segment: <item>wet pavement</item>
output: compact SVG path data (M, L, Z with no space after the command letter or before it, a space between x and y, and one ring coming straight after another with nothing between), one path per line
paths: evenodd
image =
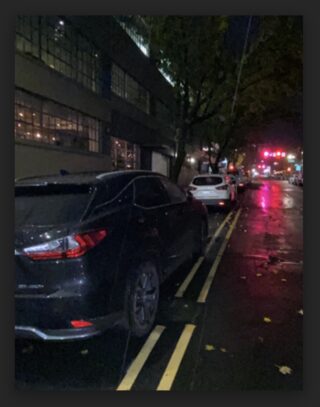
M91 389L112 390L129 388L135 390L302 390L303 288L303 190L284 181L263 181L262 185L255 183L240 196L239 205L225 222L228 213L210 211L210 234L212 238L208 254L196 264L187 264L180 268L162 288L159 314L153 334L146 338L136 339L121 330L109 332L97 338L79 342L61 344L21 341L16 341L16 386L20 389ZM192 270L196 270L181 296L175 296ZM204 290L206 294L202 302L200 294ZM213 235L220 228L219 236Z

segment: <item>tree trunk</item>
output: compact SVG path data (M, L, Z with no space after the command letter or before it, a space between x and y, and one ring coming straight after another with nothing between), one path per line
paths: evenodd
M174 182L177 182L180 174L181 169L183 165L186 155L186 151L185 149L187 136L188 134L188 128L184 127L178 140L177 152L177 156L174 163L172 172L171 177Z

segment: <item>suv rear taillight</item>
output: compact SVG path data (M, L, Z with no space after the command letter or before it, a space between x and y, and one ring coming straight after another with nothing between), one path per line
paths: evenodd
M224 186L216 187L217 190L227 190L228 189L228 185L222 185Z
M101 229L99 230L76 234L61 238L25 248L22 250L22 254L27 256L34 260L50 260L70 258L77 258L85 254L89 250L99 244L107 235L107 229Z

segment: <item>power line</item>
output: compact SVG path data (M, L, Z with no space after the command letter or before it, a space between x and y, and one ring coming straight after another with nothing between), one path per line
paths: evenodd
M250 16L248 22L246 34L243 48L242 55L239 68L236 85L231 108L231 116L233 115L239 87L242 70L243 65L246 51L247 47L248 39L251 26L252 18L252 16Z

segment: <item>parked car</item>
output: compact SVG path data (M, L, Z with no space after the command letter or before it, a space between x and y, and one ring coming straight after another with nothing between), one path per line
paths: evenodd
M303 186L303 173L299 173L297 176L296 183L298 186Z
M235 178L232 181L230 176L225 176L221 174L204 174L195 176L189 186L189 189L192 195L197 199L201 201L206 205L209 206L230 207L236 201L237 197L237 187Z
M288 178L288 183L290 184L294 184L294 182L295 174L291 174Z
M299 180L298 177L299 177L298 173L296 173L292 174L289 178L289 183L294 184L292 185L297 185L299 184Z
M120 171L111 173L89 174L79 174L30 178L18 181L15 187L15 210L16 320L15 329L17 337L34 338L58 341L86 338L96 335L117 324L124 325L136 336L144 336L152 328L157 312L160 284L192 255L197 257L204 252L208 230L207 210L200 202L188 196L176 185L162 175L145 171Z

